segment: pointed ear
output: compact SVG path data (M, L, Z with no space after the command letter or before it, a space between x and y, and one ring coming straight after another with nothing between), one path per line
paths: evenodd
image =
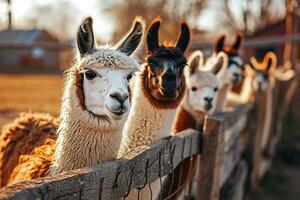
M270 51L265 55L264 59L263 64L264 62L264 66L266 66L266 69L269 70L272 68L274 68L275 70L277 63L277 58L274 52Z
M197 70L199 68L203 66L204 59L203 54L201 51L197 50L198 51L194 51L191 55L188 60L188 65L189 75L190 75L194 74Z
M184 53L189 43L190 37L190 31L188 26L186 22L182 22L181 25L181 31L177 39L176 43L176 47L180 49L181 49L182 53Z
M220 70L228 65L228 56L223 52L219 52L221 53L218 53L216 60L217 61L213 68L212 68L211 72L215 74L219 74L218 73Z
M225 35L222 35L218 37L215 42L214 47L214 51L215 53L219 53L219 52L223 51L223 50L225 43Z
M90 17L88 17L84 19L84 20L81 24L77 33L77 46L79 51L82 57L85 54L90 53L94 48L94 37L92 25L92 18Z
M235 40L231 48L236 51L238 51L239 47L240 48L242 41L243 36L242 35L241 33L237 33Z
M257 70L255 66L257 63L257 61L255 57L251 57L249 61L249 65L252 69L256 71Z
M124 53L129 56L137 49L141 42L143 37L145 28L145 24L142 18L140 17L136 17L134 21L130 30L116 46L116 50L120 51L120 52Z
M147 47L149 52L154 52L159 48L158 31L160 26L161 20L161 18L160 17L156 17L151 23L147 31Z

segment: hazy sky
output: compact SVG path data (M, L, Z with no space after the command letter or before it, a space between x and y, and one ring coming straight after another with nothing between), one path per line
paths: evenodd
M92 16L94 20L94 29L96 37L99 37L104 40L110 40L112 34L114 29L114 26L118 25L112 18L109 14L103 12L103 5L114 0L12 0L12 8L14 16L13 23L16 27L20 28L24 28L24 22L23 18L26 18L26 15L30 15L34 14L31 9L33 5L62 5L56 2L66 2L68 6L71 5L75 8L74 15L74 21L72 18L72 24L69 23L70 31L75 34L79 23L86 16ZM219 4L221 0L210 0L211 4L209 6L207 10L205 10L197 25L199 29L204 29L215 30L214 23L214 18L216 13L218 12L216 4ZM7 10L5 0L0 0L0 25L6 25L7 18L6 14ZM241 1L237 0L233 0L230 5L233 10L234 14L240 14ZM275 7L285 0L273 0L275 3ZM51 21L49 22L56 23L55 21ZM255 6L252 10L256 10ZM62 11L64 9L57 9ZM43 24L47 22L42 21ZM279 15L281 14L274 11Z
M62 1L71 2L77 10L76 9L77 13L74 19L74 25L75 25L74 29L77 29L77 26L80 22L85 16L92 16L94 19L94 24L101 24L101 28L97 28L95 25L95 34L106 40L110 39L110 36L113 30L114 23L109 22L109 16L101 14L101 3L99 3L99 0L12 0L13 4L12 5L12 9L14 16L13 23L18 27L22 26L22 17L26 16L27 13L30 13L30 9L34 4L43 5L52 4L58 1ZM7 17L6 15L7 9L6 5L3 0L0 0L0 24L6 23Z

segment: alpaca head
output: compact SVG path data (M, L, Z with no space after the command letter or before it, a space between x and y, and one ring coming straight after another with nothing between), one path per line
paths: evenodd
M270 81L270 77L272 76L277 64L277 60L276 55L272 52L268 52L264 57L263 61L262 62L256 61L258 60L254 57L251 57L249 63L249 65L252 70L252 87L254 91L263 92L269 87Z
M108 120L112 119L115 120L124 119L127 115L130 107L129 100L129 90L128 83L133 73L139 69L139 65L133 57L141 44L144 32L144 22L140 19L137 18L134 22L131 29L121 41L114 46L95 46L92 24L92 18L88 17L82 23L79 28L77 35L77 47L79 51L78 65L76 69L77 77L77 95L80 105L83 110L96 117Z
M229 46L225 46L225 35L220 36L217 40L216 40L214 49L215 53L223 52L227 54L228 58L228 65L224 75L222 78L227 80L223 80L223 82L235 84L240 82L241 80L242 82L242 76L244 69L243 61L242 60L238 53L238 51L241 45L242 41L242 36L241 34L237 34L234 42L233 45Z
M219 90L222 84L216 75L221 69L227 65L228 59L227 55L222 52L218 53L217 58L214 63L211 62L208 64L213 66L206 66L204 63L204 57L202 51L196 51L188 58L188 63L189 67L186 74L187 83L187 87L186 100L189 105L194 111L207 113L210 114L214 112L216 106L218 90Z
M175 44L176 45L171 45L159 44L158 33L161 21L158 17L151 24L148 29L147 36L147 42L148 54L147 61L144 73L145 73L144 80L145 91L150 98L152 103L156 103L159 105L168 105L172 106L172 102L177 104L178 100L181 100L185 90L185 81L183 71L187 61L184 53L188 45L190 37L190 33L188 25L184 21L181 25L181 31Z

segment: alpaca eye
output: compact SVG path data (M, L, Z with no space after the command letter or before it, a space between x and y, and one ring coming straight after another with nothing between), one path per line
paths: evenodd
M196 91L198 89L196 87L192 87L191 89L192 91Z
M128 82L132 77L133 75L133 72L129 74L126 79L127 79Z
M218 88L216 86L214 89L214 92L217 92L218 90Z
M97 75L94 71L90 70L89 70L85 72L86 79L90 80L94 79Z

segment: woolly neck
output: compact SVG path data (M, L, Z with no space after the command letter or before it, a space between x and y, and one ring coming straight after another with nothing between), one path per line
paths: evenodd
M121 146L118 157L123 157L125 156L137 147L142 146L148 146L155 141L167 136L170 136L173 122L176 113L176 109L184 95L184 92L179 99L174 102L165 105L161 104L157 101L153 101L153 99L150 95L146 90L145 85L145 70L146 66L144 64L143 69L140 73L136 78L136 82L133 89L132 106L129 115L128 120L125 125L123 132L123 136Z
M62 172L96 164L109 160L116 159L122 136L122 129L124 122L125 124L126 117L122 120L116 121L103 118L103 119L93 115L82 107L76 91L78 89L76 84L76 72L67 77L60 116L60 125L58 129L58 136L55 153L53 159L53 163L49 170L51 175L57 174Z

